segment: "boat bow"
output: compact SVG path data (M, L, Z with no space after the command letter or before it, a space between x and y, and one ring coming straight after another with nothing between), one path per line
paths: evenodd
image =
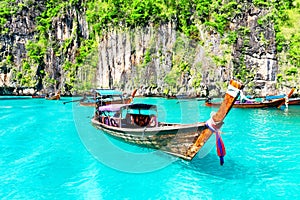
M243 87L243 85L235 80L231 80L223 101L218 111L214 114L211 117L208 121L210 123L211 127L213 127L216 129L220 129L226 116L229 112L240 93L240 91ZM203 130L202 135L201 133L195 142L188 150L185 155L187 159L191 160L204 145L209 138L210 138L213 133L213 131L208 125L207 128Z

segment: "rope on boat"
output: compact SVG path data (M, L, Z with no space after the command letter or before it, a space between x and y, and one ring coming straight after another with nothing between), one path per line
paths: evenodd
M226 151L225 146L220 135L220 126L221 126L223 122L215 122L213 119L213 114L214 116L213 112L210 119L206 121L206 125L212 132L216 134L216 144L218 156L220 157L220 165L223 165L224 163L224 156L226 155Z
M287 96L283 97L285 98L285 103L286 109L288 109L289 97Z
M236 97L239 95L240 91L239 89L231 85L229 85L227 90L226 93L235 98Z

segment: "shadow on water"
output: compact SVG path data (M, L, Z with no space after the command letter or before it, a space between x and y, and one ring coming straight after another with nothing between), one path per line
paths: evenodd
M200 158L196 156L192 161L183 161L183 160L176 162L186 169L203 174L203 173L212 176L225 179L245 179L247 174L244 172L249 170L246 166L242 165L238 162L234 161L236 160L229 159L225 157L225 162L223 166L222 167L219 163L219 158L215 155L213 153L209 153L205 158Z
M251 163L251 161L243 165L244 159L240 162L236 159L228 158L227 159L225 155L225 162L222 167L219 163L219 159L214 153L210 153L204 158L200 158L196 156L192 161L187 161L179 160L174 163L181 165L184 170L190 170L196 174L201 174L201 175L205 174L218 179L235 180L241 180L254 179L258 181L262 179L268 180L279 176L280 174L278 169L272 165L270 165L266 162L260 163Z
M189 170L188 174L193 174L201 180L204 174L204 177L211 177L212 179L234 181L238 180L245 183L250 184L265 184L273 180L278 180L282 181L287 178L282 176L282 161L274 157L271 159L265 159L263 160L259 157L265 157L265 155L254 155L251 153L243 153L243 151L239 152L232 152L225 156L225 162L222 167L219 163L219 159L216 153L215 149L203 158L199 158L196 154L196 157L190 162L181 160L176 162L176 164L180 165L183 170Z

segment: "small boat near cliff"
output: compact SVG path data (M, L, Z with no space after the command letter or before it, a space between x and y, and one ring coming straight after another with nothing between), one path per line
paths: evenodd
M197 153L204 145L214 132L216 135L218 155L220 156L220 163L223 164L223 158L225 155L225 150L224 145L220 136L220 129L226 116L230 110L240 91L243 85L237 81L231 80L223 101L217 113L211 116L209 120L205 122L200 122L192 124L180 124L160 122L158 120L156 105L144 104L129 104L125 105L113 104L105 106L100 106L96 108L95 114L91 121L93 126L107 134L115 138L128 143L140 146L159 150L186 160L192 160Z
M262 101L257 101L250 99L249 99L243 95L241 95L241 100L237 100L233 105L234 108L263 108L276 107L278 108L285 104L287 104L288 100L288 99L292 94L294 91L294 87L287 96L285 95L280 96L273 98L270 96L264 99L266 100ZM211 99L208 99L205 103L206 106L213 107L219 107L221 104L221 102L212 102Z
M80 105L83 106L95 107L96 105L97 100L93 98L89 98L85 99L76 100L79 101Z
M45 96L45 99L48 100L60 100L60 91L58 91L55 95L51 96Z
M279 99L277 99L269 101L259 102L245 101L247 102L236 101L233 106L235 108L264 108L273 107L277 107L285 103L285 99L283 98ZM205 104L206 106L211 107L218 107L222 104L220 102L216 102L206 101Z

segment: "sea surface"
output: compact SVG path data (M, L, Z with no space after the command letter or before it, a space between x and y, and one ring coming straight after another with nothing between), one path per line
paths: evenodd
M0 199L52 199L89 199L129 199L228 199L300 199L300 106L290 106L287 110L273 109L243 109L233 108L227 116L222 127L222 136L226 149L225 163L221 167L215 148L215 138L211 137L204 149L190 162L167 155L159 151L133 146L113 139L93 127L90 122L95 108L79 106L78 102L69 102L77 99L64 97L58 101L54 100L8 97L0 97ZM156 104L159 110L159 120L168 122L189 123L205 121L210 118L210 113L217 109L205 107L204 101L155 98L135 98L134 102L142 102Z

